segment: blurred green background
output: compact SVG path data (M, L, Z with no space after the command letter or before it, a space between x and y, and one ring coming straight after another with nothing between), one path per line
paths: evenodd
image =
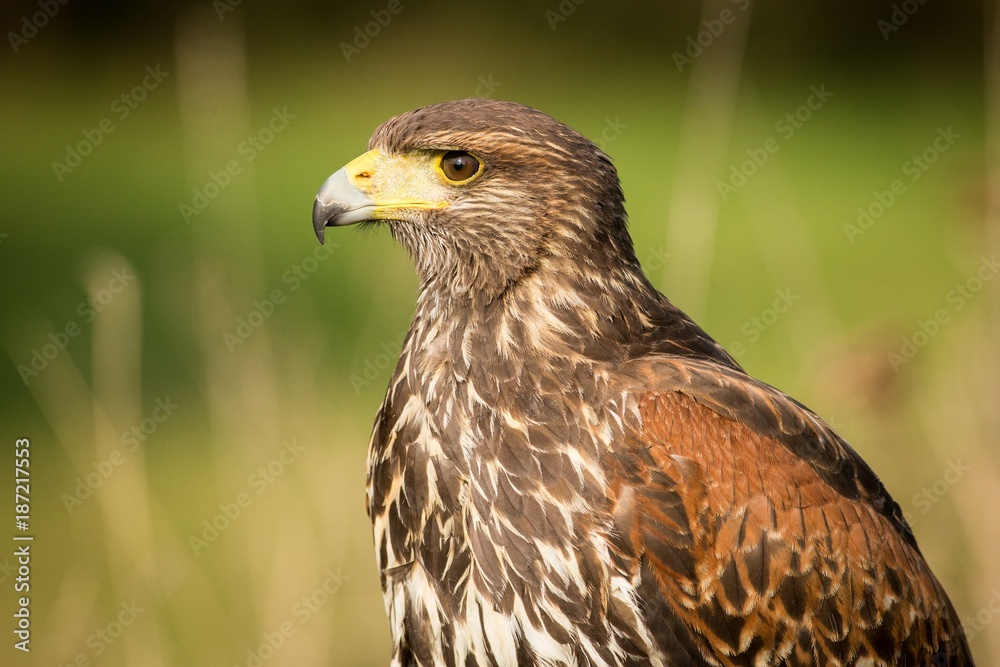
M995 5L973 2L709 3L512 2L469 5L419 0L361 3L286 2L280 7L228 0L173 3L5 2L0 17L6 37L0 74L3 202L0 231L0 336L8 361L0 378L4 483L0 537L14 536L14 440L31 439L31 654L13 650L14 542L0 550L2 665L387 665L389 640L364 508L365 456L369 429L412 312L417 284L405 253L385 234L331 229L321 250L311 231L310 208L320 182L363 150L371 131L386 118L420 105L470 96L504 97L540 108L601 143L619 166L638 255L655 285L700 321L752 373L798 397L834 424L879 473L912 522L922 549L958 608L980 665L1000 664L1000 455L1000 301L995 257L1000 247L1000 21Z

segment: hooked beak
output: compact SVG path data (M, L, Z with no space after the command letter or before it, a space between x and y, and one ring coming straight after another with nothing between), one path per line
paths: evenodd
M385 156L376 148L356 158L328 178L320 188L313 206L313 223L315 234L322 245L326 227L350 225L373 220L404 220L416 210L442 209L449 205L448 200L425 197L420 179L426 164L407 156ZM387 171L380 180L375 178L378 169Z
M329 226L342 226L354 224L373 219L376 203L364 192L354 184L359 181L366 182L370 179L375 159L375 151L369 151L336 172L323 183L316 197L313 207L313 222L315 234L322 245L325 240L325 228Z

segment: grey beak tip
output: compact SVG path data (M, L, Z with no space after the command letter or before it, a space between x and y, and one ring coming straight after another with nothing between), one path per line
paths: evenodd
M316 236L320 243L324 243L325 231L326 227L351 225L370 220L375 208L374 202L364 193L351 184L345 169L341 168L326 180L321 187L314 201L313 210L313 225Z
M325 234L326 220L322 220L322 206L320 200L317 198L314 203L313 210L313 221L315 234L321 246L325 244Z
M341 202L333 202L327 205L318 196L314 202L313 211L313 217L314 231L318 240L321 244L325 244L325 229L333 219L347 210L349 206Z

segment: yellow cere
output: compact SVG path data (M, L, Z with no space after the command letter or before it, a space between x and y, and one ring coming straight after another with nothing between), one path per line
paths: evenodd
M438 174L441 151L414 151L403 154L390 154L374 149L357 157L344 167L350 183L376 203L372 217L378 219L391 219L400 209L441 209L450 205L449 196L453 192Z

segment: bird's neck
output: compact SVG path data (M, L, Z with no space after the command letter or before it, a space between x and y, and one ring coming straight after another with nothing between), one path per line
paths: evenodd
M461 380L478 374L484 379L501 378L512 392L528 378L524 390L530 393L537 380L530 378L557 366L563 374L587 374L599 368L612 368L632 358L647 354L669 354L710 360L741 371L739 364L715 341L652 286L629 251L621 261L594 264L593 258L551 256L500 293L472 289L456 290L449 280L424 280L404 353L411 359L411 369L422 369L425 378Z
M637 265L625 265L589 272L571 264L577 260L549 258L500 291L456 290L454 284L445 280L424 282L420 295L411 333L413 354L431 364L447 363L461 369L470 369L475 365L490 367L493 363L533 365L545 359L564 358L595 362L623 360L627 355L629 346L649 330L662 307L662 298L643 276Z

